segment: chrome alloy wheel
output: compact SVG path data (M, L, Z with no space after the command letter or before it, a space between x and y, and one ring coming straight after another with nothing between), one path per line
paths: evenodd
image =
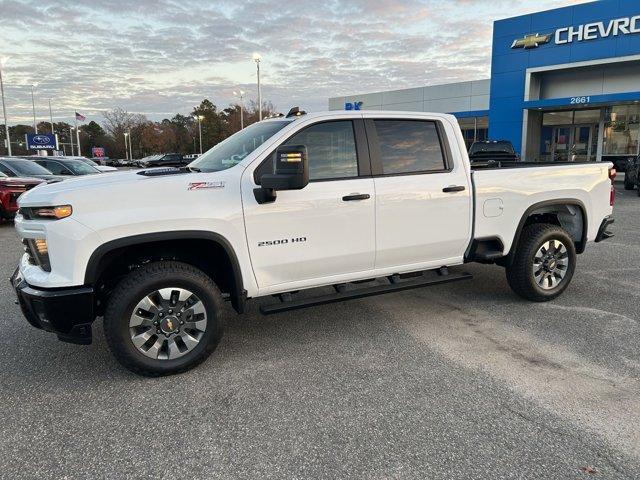
M164 288L155 291L144 297L135 307L129 321L129 328L131 341L142 354L153 359L166 360L172 360L180 357L188 353L198 345L203 336L207 326L207 316L205 308L201 300L191 291L180 288Z
M562 281L566 275L569 267L569 255L566 247L560 240L551 240L544 243L535 254L533 262L533 274L536 282L543 290L550 290L558 286Z

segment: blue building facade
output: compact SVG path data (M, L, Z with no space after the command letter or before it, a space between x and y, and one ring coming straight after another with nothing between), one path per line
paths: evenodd
M601 0L507 19L494 22L491 68L491 79L330 98L329 109L341 109L357 102L361 109L452 112L458 119L468 144L489 138L510 140L526 161L613 161L623 170L627 159L640 154L640 0Z
M638 153L638 136L640 123L640 0L603 0L494 22L489 115L489 137L495 139L509 139L526 160L623 160Z

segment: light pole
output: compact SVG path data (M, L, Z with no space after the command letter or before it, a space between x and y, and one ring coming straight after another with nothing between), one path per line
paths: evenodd
M48 99L49 105L50 121L51 127L51 131L52 135L55 135L53 118L52 111L51 100L50 98Z
M8 156L12 156L12 152L11 145L8 122L6 106L4 92L4 88L2 74L2 68L8 59L7 57L0 57L0 93L2 98L2 102L4 118L6 139L8 152Z
M202 121L204 118L205 117L201 115L197 115L198 124L199 132L199 142L200 150L200 154L201 156L203 152L202 139L202 129L201 125Z
M74 144L73 135L74 127L70 127L69 132L70 136L70 140L71 156L74 156Z
M262 97L261 93L260 74L260 66L261 56L258 52L253 54L253 59L256 63L257 71L257 79L258 97L259 119L260 122L262 119Z
M31 87L32 106L33 112L33 121L34 133L36 134L38 133L37 128L36 113L35 106L35 102L34 91L37 86L37 84L32 84Z
M244 127L243 115L244 105L243 101L245 93L245 92L241 90L237 91L239 92L233 91L234 96L239 97L240 101L240 113L241 131Z
M129 157L131 161L133 160L132 151L132 140L131 133L129 130L128 134L129 146Z
M124 138L125 150L125 154L126 160L130 160L129 158L128 141L128 137L129 133L128 132L124 132Z

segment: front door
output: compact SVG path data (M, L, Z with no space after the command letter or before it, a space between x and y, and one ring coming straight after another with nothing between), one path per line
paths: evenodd
M307 146L311 182L301 190L278 191L274 203L257 204L252 188L243 188L246 234L254 273L261 293L281 291L312 285L322 279L327 283L340 282L340 277L373 270L375 255L375 192L372 177L360 176L361 165L369 161L366 148L357 148L355 127L364 134L362 119L320 122L304 128L282 144ZM246 177L254 174L248 169L242 184L247 186L256 180ZM268 167L273 158L271 154L265 162Z
M423 269L461 263L471 236L471 194L468 176L463 166L459 151L447 148L447 138L456 139L450 124L440 121L375 118L375 114L366 114L374 118L367 119L367 135L369 139L376 194L376 236L377 246L376 269L394 269L398 272Z
M597 147L598 125L573 125L571 126L559 126L554 128L552 136L552 147L553 159L556 161L567 161L574 162L595 161L596 157Z

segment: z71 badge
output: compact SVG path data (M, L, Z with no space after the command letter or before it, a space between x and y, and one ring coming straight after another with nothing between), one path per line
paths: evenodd
M193 190L210 189L219 189L225 187L225 181L219 181L217 182L195 182L189 183L188 189L189 191Z
M300 243L305 242L307 241L307 237L294 237L296 238L287 239L283 239L270 241L266 241L258 242L258 247L282 245L292 243Z

